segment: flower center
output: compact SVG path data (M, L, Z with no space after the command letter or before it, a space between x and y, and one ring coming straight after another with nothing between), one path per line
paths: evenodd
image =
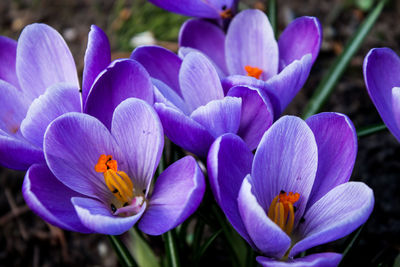
M231 9L230 9L225 6L223 6L222 9L224 11L220 12L220 17L223 19L229 19L233 17L233 13Z
M118 165L116 160L113 160L111 155L107 155L102 154L99 159L95 167L95 172L103 173L104 177L105 183L108 188L119 201L122 207L127 206L131 204L134 197L134 189L132 181L126 173L122 171L118 171ZM111 208L114 214L116 210L115 205L111 204Z
M291 192L290 191L288 195L285 191L281 190L281 191L273 200L269 208L268 213L268 217L272 220L284 231L289 235L290 235L293 229L294 222L295 216L295 207L292 205L299 200L301 194Z
M263 71L260 68L254 67L247 65L244 67L246 71L248 76L255 77L253 78L259 79Z

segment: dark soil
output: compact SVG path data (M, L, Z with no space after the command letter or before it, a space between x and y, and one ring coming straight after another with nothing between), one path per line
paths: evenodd
M106 237L99 235L84 235L60 230L45 223L27 208L22 197L21 189L24 173L1 169L0 176L0 266L117 266L117 259L108 242ZM375 191L375 209L369 220L362 230L359 237L343 261L341 266L392 266L396 257L400 252L400 144L387 130L359 140L359 150L352 180L363 181ZM92 23L103 28L110 37L115 57L129 56L130 51L120 44L121 38L121 29L126 29L132 13L142 2L94 0L34 0L2 0L0 4L0 34L16 39L25 25L35 22L47 23L62 33L73 53L79 70L81 71L88 32ZM290 20L296 17L305 15L318 17L323 25L324 41L322 50L313 68L308 82L286 111L287 114L300 115L323 75L349 39L367 13L349 1L329 0L307 0L301 1L279 0L278 4L279 10L279 29L283 30ZM362 65L364 57L371 48L386 46L400 53L400 30L398 26L400 14L400 6L393 3L387 6L343 76L322 111L333 111L347 114L353 121L357 128L382 122L366 91L362 74ZM211 266L227 262L222 245L217 242L215 246L216 251L210 252L202 262ZM343 252L355 234L346 238L313 249L309 252L324 251ZM160 254L164 252L159 238L151 240ZM250 4L262 8L262 3L255 1L246 1Z

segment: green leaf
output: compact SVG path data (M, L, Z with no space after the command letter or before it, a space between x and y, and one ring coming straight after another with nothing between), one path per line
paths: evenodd
M356 53L360 47L363 41L378 18L383 8L387 2L387 0L381 0L370 13L364 21L359 27L356 32L346 46L344 50L340 56L335 60L333 64L320 83L305 109L302 117L305 119L314 114L320 111L321 108L328 98L333 91L337 83L343 74L352 58Z
M131 228L129 232L130 235L132 240L131 245L131 251L133 251L133 255L137 262L140 267L160 267L159 261L158 258L147 243L138 232L135 228Z
M395 259L393 266L394 267L400 267L400 255L399 253Z
M176 236L175 229L173 229L162 235L164 239L166 249L166 253L168 258L169 266L174 267L180 267L180 263L178 249L176 242Z
M350 250L353 246L355 242L358 238L360 234L363 229L364 225L362 225L357 231L354 235L349 244L344 251L342 255L342 258L341 263L345 257Z
M379 123L381 124L377 124L370 126L364 127L360 129L357 130L357 137L359 138L374 134L375 133L386 130L387 128L385 124L383 123Z
M277 11L276 0L268 0L268 5L267 14L273 30L275 36L277 36L277 15L276 17Z
M138 266L129 251L125 245L120 239L118 236L116 236L108 235L110 241L112 245L112 246L116 252L120 262L122 266L127 267L134 267Z

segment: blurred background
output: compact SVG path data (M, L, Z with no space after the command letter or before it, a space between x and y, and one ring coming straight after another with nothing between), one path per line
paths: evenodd
M158 44L175 51L178 49L177 41L180 25L188 18L166 12L142 0L0 0L0 34L17 39L22 29L30 23L39 22L48 24L61 33L71 49L81 78L85 48L91 23L100 27L108 34L111 44L113 58L129 57L135 46L146 44ZM47 224L29 210L22 197L21 189L24 173L1 168L0 173L0 266L118 266L118 261L106 237L94 234L86 235L63 231ZM400 266L400 180L400 144L387 130L373 135L360 139L357 160L352 179L365 182L375 191L375 210L340 266ZM284 113L300 116L309 98L334 59L342 52L343 48L370 9L377 3L373 0L305 0L301 1L279 0L278 5L278 28L280 33L295 17L306 15L319 18L323 26L324 39L321 51L305 86ZM372 47L391 47L396 53L400 53L400 1L392 1L386 7L357 54L352 60L349 66L323 110L345 113L351 118L357 128L381 122L380 118L366 92L362 74L362 65L364 57ZM217 239L202 260L201 264L229 266L228 252L223 245L223 240ZM354 233L348 237L313 249L307 252L329 251L342 253L355 235ZM145 237L159 256L165 252L161 237ZM249 1L242 1L240 8L258 8L266 11L266 1ZM123 237L135 248L135 233L132 232Z

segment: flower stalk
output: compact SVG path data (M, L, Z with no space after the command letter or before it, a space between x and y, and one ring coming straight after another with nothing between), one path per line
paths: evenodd
M108 235L110 241L112 245L112 246L116 252L119 260L122 265L126 267L134 267L138 266L129 251L125 245L120 239L118 236L110 235Z

